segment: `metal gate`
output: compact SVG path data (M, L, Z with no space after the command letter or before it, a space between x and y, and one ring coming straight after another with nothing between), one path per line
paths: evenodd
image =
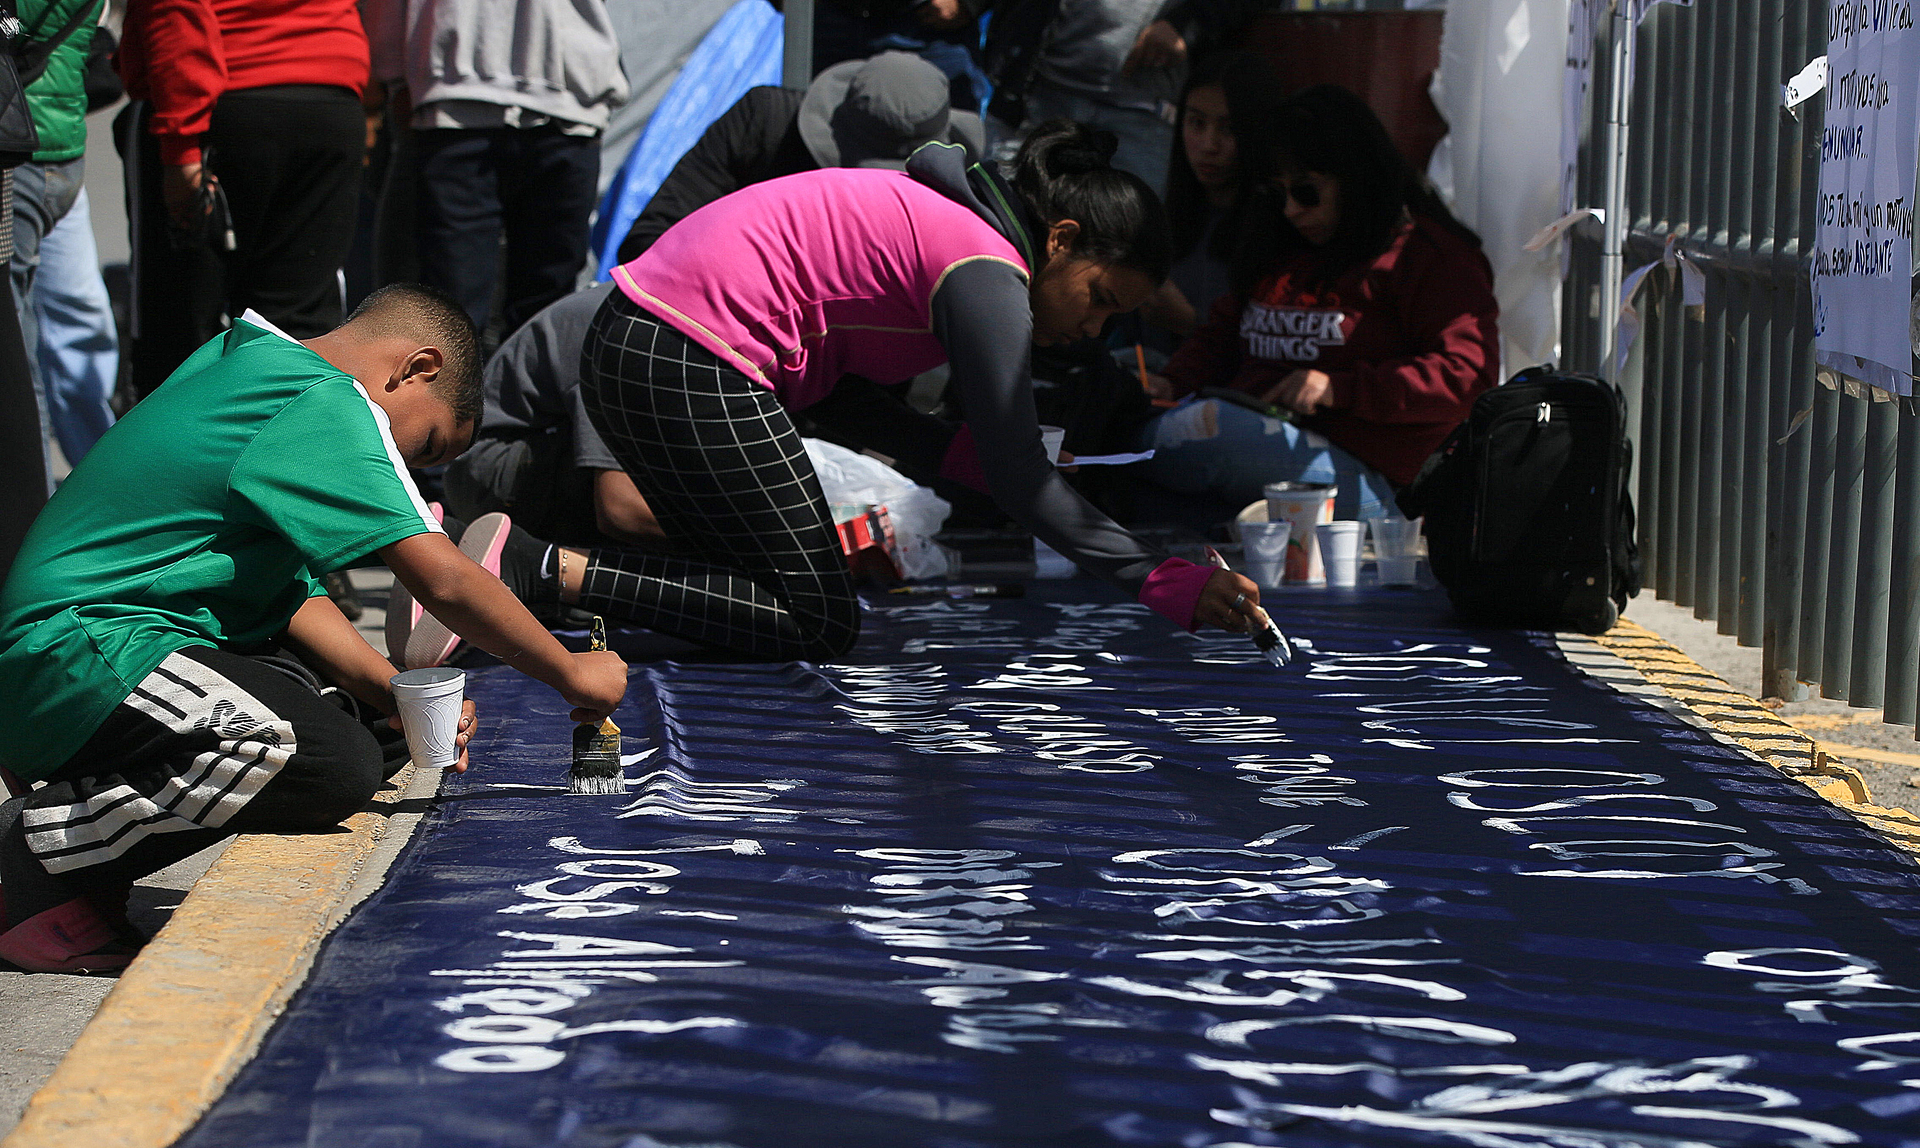
M1808 689L1860 706L1883 706L1888 723L1920 723L1920 420L1902 403L1818 385L1815 377L1808 261L1814 243L1822 96L1806 103L1797 120L1782 107L1781 85L1826 48L1826 6L1801 0L1703 0L1694 7L1656 6L1638 26L1628 173L1627 267L1657 261L1671 241L1706 273L1705 305L1686 307L1678 274L1656 269L1635 299L1643 325L1620 380L1639 418L1637 502L1648 588L1764 652L1764 692L1793 699ZM1565 344L1567 361L1594 371L1600 356L1600 243L1593 237L1575 237L1566 295ZM1596 82L1581 153L1579 203L1600 204L1610 27L1597 20Z

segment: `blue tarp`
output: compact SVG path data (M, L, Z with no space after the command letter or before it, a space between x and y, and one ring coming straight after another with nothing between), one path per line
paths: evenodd
M654 112L618 174L601 201L590 241L598 262L598 280L609 279L620 243L679 159L691 148L708 126L753 86L779 84L783 57L783 18L764 0L739 0L713 27L697 47Z
M1190 636L1081 579L1023 601L877 603L852 662L831 668L658 662L637 667L621 720L636 761L626 797L566 797L567 707L548 690L498 668L471 680L484 720L469 773L451 780L383 887L338 931L258 1056L183 1144L192 1148L1031 1148L1042 1146L1612 1148L1753 1145L1920 1147L1920 876L1911 858L1742 751L1579 669L1550 636L1460 629L1438 599L1415 593L1293 595L1281 605L1303 657L1276 671L1234 635Z

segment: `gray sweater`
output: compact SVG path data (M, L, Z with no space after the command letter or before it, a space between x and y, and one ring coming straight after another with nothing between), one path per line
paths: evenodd
M415 107L442 101L471 101L525 109L538 114L602 129L606 126L610 107L625 101L628 90L605 0L360 0L371 48L373 78L386 83L405 82Z

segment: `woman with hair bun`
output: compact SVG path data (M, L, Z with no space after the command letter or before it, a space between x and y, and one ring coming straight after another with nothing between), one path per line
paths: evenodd
M1143 545L1072 491L1043 450L1030 387L1029 345L1063 343L1097 334L1110 315L1137 307L1164 279L1170 259L1164 213L1140 179L1111 168L1112 138L1064 121L1041 126L1020 150L1010 180L967 161L961 148L931 143L913 154L904 171L832 168L751 186L694 212L612 277L618 287L597 313L585 343L580 391L589 417L682 554L551 549L511 531L500 573L526 599L559 600L760 660L831 659L846 654L858 636L859 608L827 503L788 415L820 400L849 372L884 384L906 380L945 361L968 422L948 448L944 473L978 485L1049 545L1183 625L1245 630L1258 602L1257 586L1238 575L1170 558Z
M1387 512L1396 487L1411 482L1424 460L1467 414L1475 397L1496 384L1500 350L1491 269L1473 232L1457 221L1429 185L1410 168L1371 109L1347 89L1322 84L1285 99L1265 131L1241 132L1240 148L1256 169L1270 172L1238 235L1233 289L1216 303L1208 322L1166 364L1171 398L1213 387L1233 388L1291 412L1291 423L1232 403L1207 398L1171 410L1147 427L1143 444L1155 448L1151 476L1176 492L1217 495L1236 505L1259 498L1265 483L1279 481L1338 483L1337 518L1363 517Z

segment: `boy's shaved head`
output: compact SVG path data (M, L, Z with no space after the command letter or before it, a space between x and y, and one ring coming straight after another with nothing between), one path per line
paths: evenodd
M433 392L446 402L460 421L478 423L483 409L482 367L476 330L464 310L445 292L421 284L399 283L378 288L363 299L344 324L360 337L372 339L398 338L437 348L442 356L442 368L433 382Z

